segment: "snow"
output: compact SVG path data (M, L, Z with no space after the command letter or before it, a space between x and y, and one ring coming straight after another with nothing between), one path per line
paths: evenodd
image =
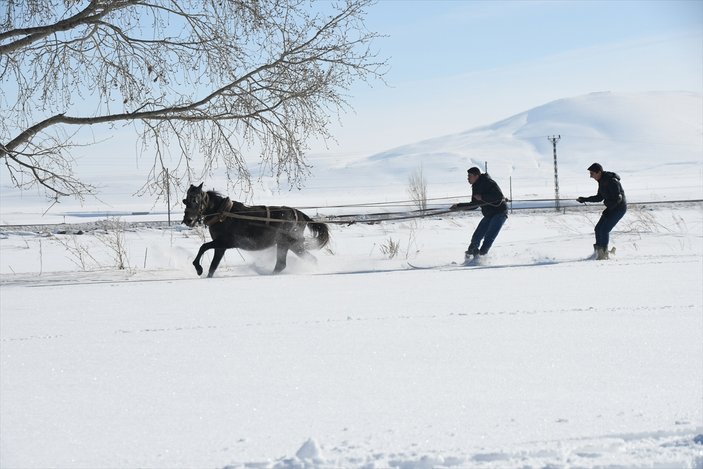
M204 239L200 231L163 223L128 225L119 231L98 216L68 220L82 224L37 228L7 225L45 222L51 214L37 217L34 200L3 195L0 240L0 468L304 468L701 468L703 459L703 202L652 204L652 167L679 187L678 199L701 199L701 146L696 160L686 149L663 162L648 153L637 160L600 161L621 174L632 206L611 235L617 251L610 261L588 261L601 205L566 205L562 210L514 209L484 264L466 269L448 263L460 260L480 214L467 212L375 224L331 225L332 245L316 253L317 265L290 256L287 270L272 276L275 252L228 252L213 279L199 279L190 263ZM394 150L394 158L377 156L338 169L339 185L364 185L386 180L404 180L419 160L403 163L402 153L428 146L447 155L458 135ZM596 192L582 162L564 158L563 172L580 177L578 190L565 183L563 191L578 196ZM346 192L348 203L398 196L391 185L371 191ZM301 203L341 199L341 194L310 189L290 197ZM466 154L442 166L464 185ZM499 166L510 157L484 153L499 184L506 190ZM567 113L575 122L589 97L568 101ZM126 268L117 270L114 245L123 242ZM391 240L401 244L397 257L390 258L381 250ZM613 138L628 140L630 126L614 124ZM407 263L442 266L424 270L410 269ZM358 179L362 165L374 171L368 179ZM590 106L580 122L593 119ZM333 167L319 168L330 179ZM515 169L525 163L513 154ZM129 200L113 202L134 209ZM506 142L496 136L496 149ZM619 96L609 108L618 109Z

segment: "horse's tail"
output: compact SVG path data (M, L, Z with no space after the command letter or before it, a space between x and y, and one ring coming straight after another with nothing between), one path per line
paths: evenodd
M302 212L299 211L308 228L313 235L313 238L306 242L307 247L311 249L319 249L325 246L329 242L330 238L329 228L327 224L320 222L316 222Z

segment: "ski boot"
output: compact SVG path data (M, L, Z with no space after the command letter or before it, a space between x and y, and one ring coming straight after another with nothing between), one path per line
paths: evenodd
M608 260L609 258L609 252L607 248L608 247L605 247L594 244L594 259L597 260Z
M480 255L478 250L476 249L470 249L465 252L465 258L463 264L465 266L471 266L479 264L480 259Z

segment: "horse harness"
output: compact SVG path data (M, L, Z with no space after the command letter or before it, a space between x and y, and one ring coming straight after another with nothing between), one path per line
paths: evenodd
M196 212L198 220L204 223L208 227L224 221L227 218L236 218L264 222L267 227L273 222L280 222L278 223L288 222L299 223L299 216L297 210L291 209L294 216L294 220L290 220L276 219L271 217L271 208L268 206L262 206L266 211L266 217L244 215L231 211L234 205L233 201L228 197L223 200L215 212L210 214L204 214L202 213L208 204L209 198L207 193L203 192L199 205L197 209L187 207L187 211Z
M217 210L214 214L206 215L205 214L204 218L210 218L210 220L204 222L207 226L211 226L217 223L222 222L226 218L233 206L233 203L228 196L222 202Z

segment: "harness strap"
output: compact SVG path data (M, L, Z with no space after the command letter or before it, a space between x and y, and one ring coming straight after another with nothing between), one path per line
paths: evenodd
M217 216L212 216L209 221L206 222L206 225L210 226L216 223L224 221L224 219L229 215L227 215L233 207L233 203L228 196L227 198L223 200L220 206L216 212Z
M224 199L216 211L213 213L203 216L205 225L210 226L223 221L227 218L233 218L265 222L265 226L269 226L273 223L301 223L301 217L298 210L290 207L279 207L277 211L281 213L281 218L272 218L272 210L270 206L263 206L266 211L266 217L245 215L238 212L231 212L234 204L229 197ZM283 217L283 209L287 209L291 210L294 216L294 222ZM303 219L302 223L309 223ZM343 222L346 224L349 222Z
M233 202L231 201L229 197L227 197L223 202L221 206L219 211L220 213L219 220L222 221L226 218L226 213L230 212L233 206Z

